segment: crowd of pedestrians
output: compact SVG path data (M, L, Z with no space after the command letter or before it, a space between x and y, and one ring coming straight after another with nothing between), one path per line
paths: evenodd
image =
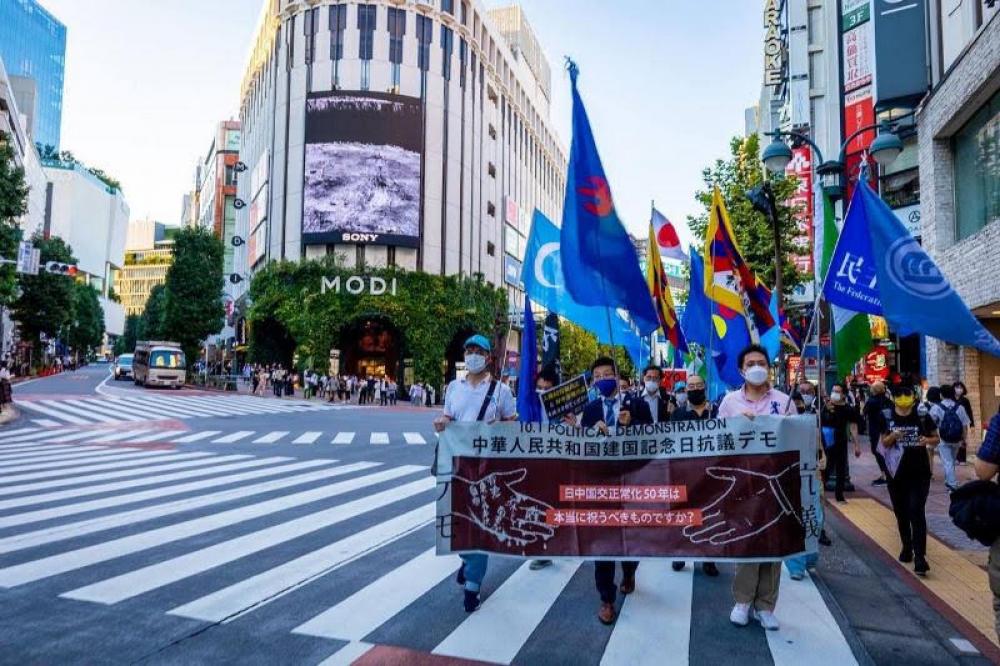
M382 406L395 406L402 400L407 400L410 406L431 407L436 404L438 393L429 383L418 382L404 389L393 378L329 373L307 368L301 371L290 369L279 363L269 364L245 364L242 373L243 380L252 395L294 396L301 392L302 398L324 400L330 403Z

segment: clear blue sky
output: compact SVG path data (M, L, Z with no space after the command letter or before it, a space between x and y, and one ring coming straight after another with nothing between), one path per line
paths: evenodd
M743 109L757 99L760 90L762 51L761 3L753 0L522 0L522 5L553 67L553 121L566 147L570 141L569 83L562 66L563 56L571 55L581 67L580 85L620 213L633 233L645 233L651 198L667 216L678 220L698 209L692 193L701 185L700 170L728 152L728 138L743 131ZM67 69L63 124L63 147L121 179L134 218L148 216L171 223L178 221L182 194L190 188L195 162L209 147L214 122L236 115L240 81L261 0L41 0L68 28Z

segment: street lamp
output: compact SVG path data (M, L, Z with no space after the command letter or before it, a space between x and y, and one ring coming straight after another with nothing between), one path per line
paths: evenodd
M900 155L904 148L902 141L893 131L880 133L869 147L869 151L873 159L882 166L887 166L893 163L898 156Z
M792 159L792 152L788 145L779 138L778 134L774 134L773 139L764 150L762 153L761 158L768 171L775 175L784 173L788 165Z

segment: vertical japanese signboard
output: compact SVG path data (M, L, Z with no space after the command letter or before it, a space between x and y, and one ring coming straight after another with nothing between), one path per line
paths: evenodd
M871 0L844 0L842 4L841 24L843 55L843 138L847 138L859 130L874 123L874 103L872 87L874 57L871 12ZM846 167L847 179L846 198L850 198L868 147L874 138L874 131L868 131L860 134L849 143L846 153ZM875 188L876 182L874 168L870 174L870 182Z
M813 259L811 249L813 245L813 174L811 150L808 146L800 146L793 149L793 157L786 170L786 175L796 175L798 185L797 192L786 202L796 210L798 233L792 243L803 253L794 256L793 260L798 270L803 273L809 275L813 274Z

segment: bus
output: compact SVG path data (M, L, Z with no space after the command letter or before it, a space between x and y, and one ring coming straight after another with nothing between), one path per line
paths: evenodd
M145 387L156 386L174 387L178 389L183 387L186 377L186 364L184 355L180 348L179 343L164 341L141 341L136 344L133 360L133 368L132 372L135 384Z

